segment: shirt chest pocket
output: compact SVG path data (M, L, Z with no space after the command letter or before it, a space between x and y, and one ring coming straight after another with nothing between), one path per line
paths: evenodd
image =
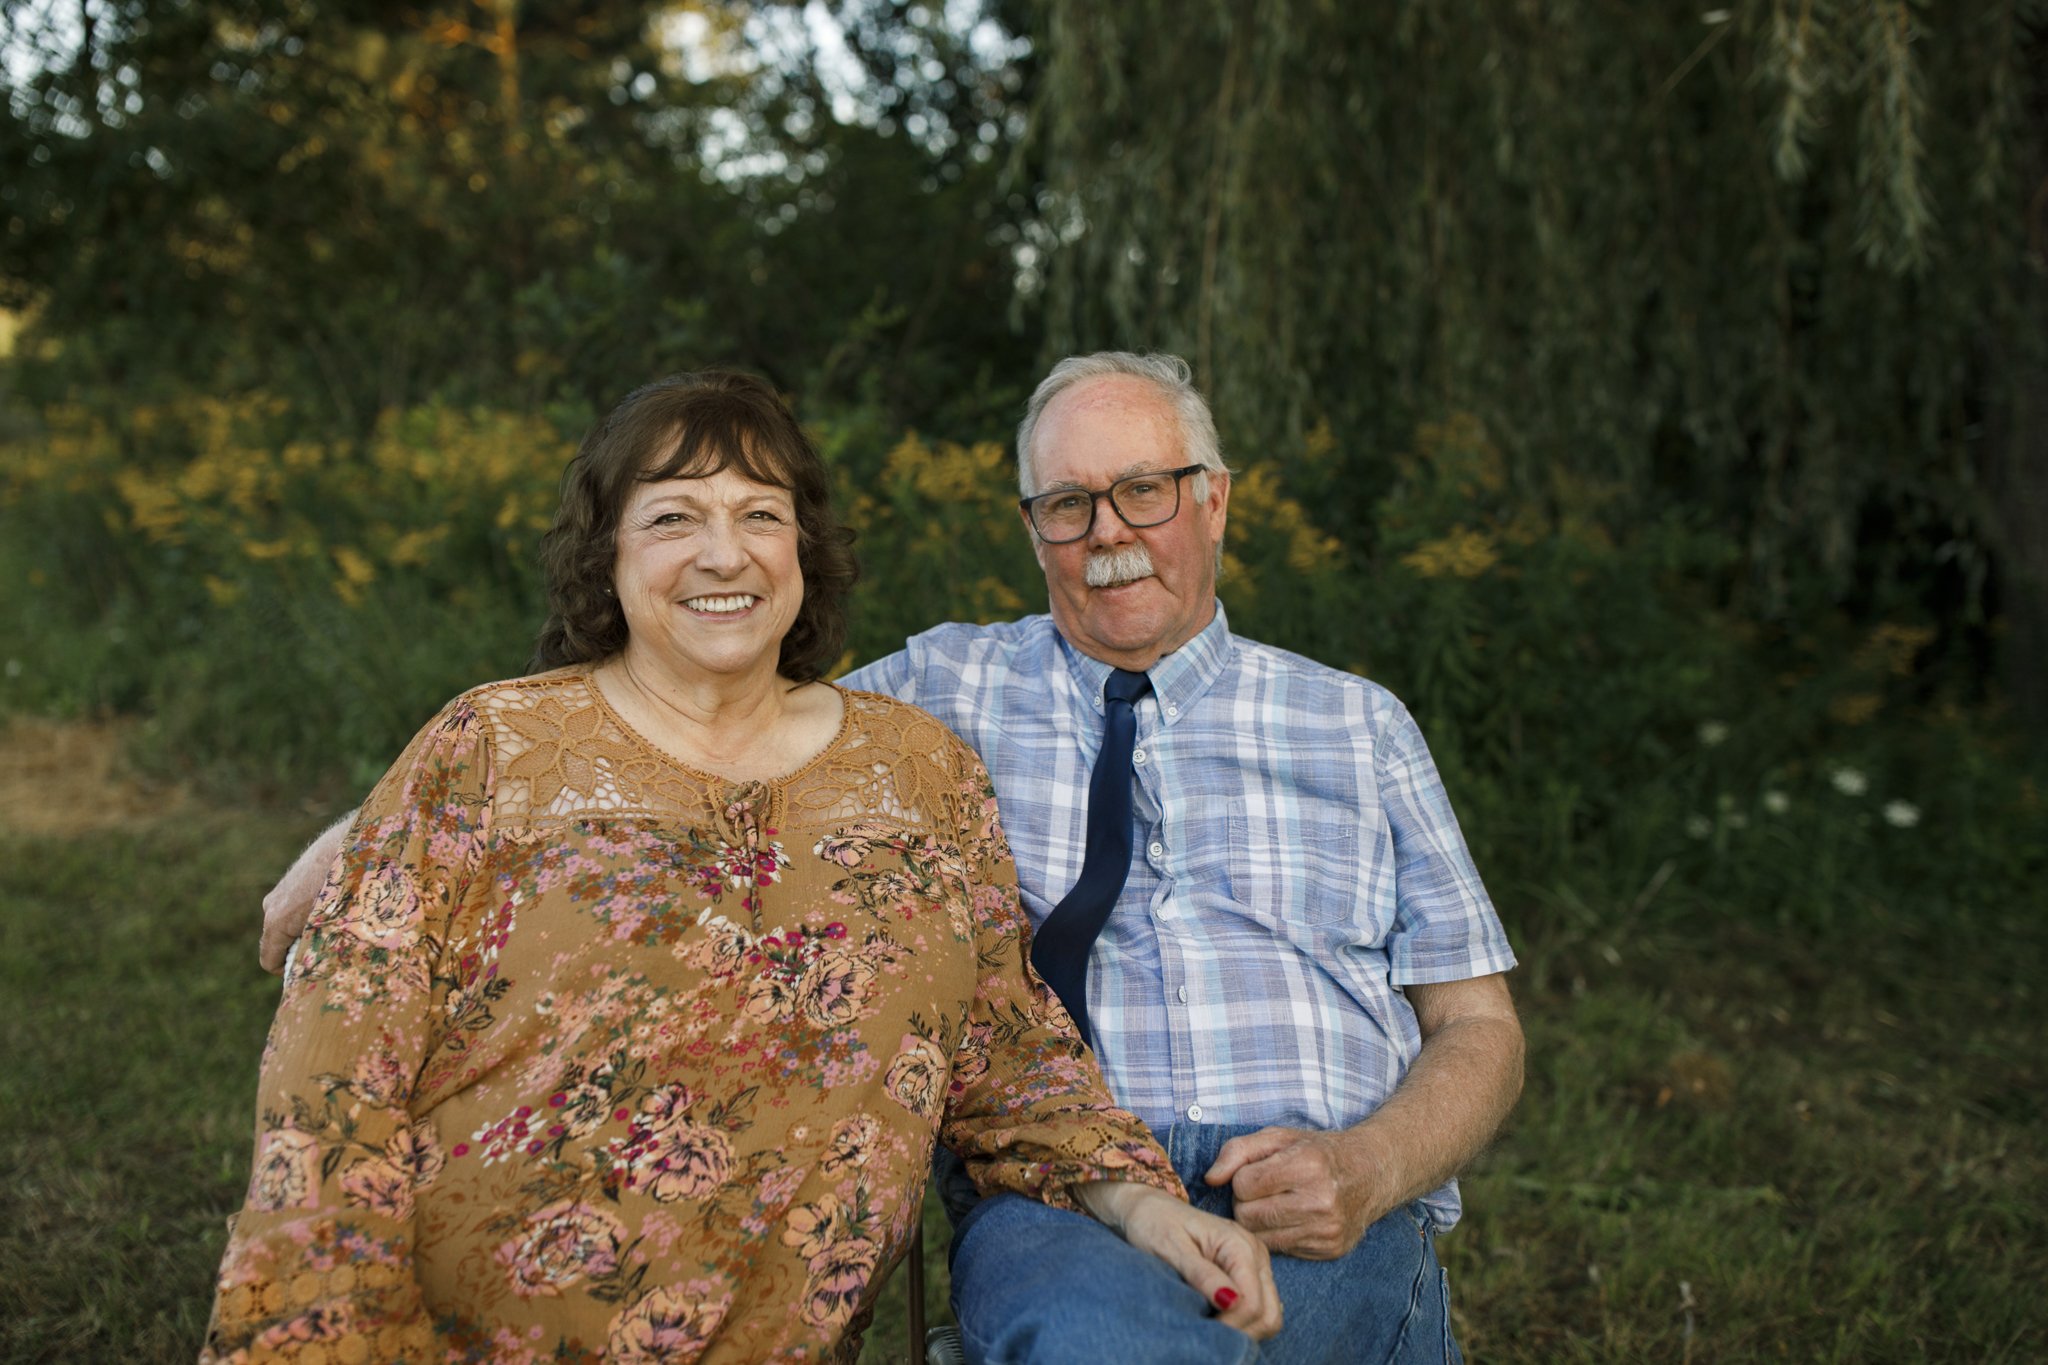
M1363 921L1366 894L1359 868L1359 832L1357 818L1335 818L1316 811L1301 813L1265 813L1240 809L1228 812L1225 866L1232 899L1264 919L1329 927Z

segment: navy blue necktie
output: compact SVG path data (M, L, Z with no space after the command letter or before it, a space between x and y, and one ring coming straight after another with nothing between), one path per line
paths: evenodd
M1083 1040L1092 1043L1085 989L1088 954L1127 880L1132 852L1132 760L1136 731L1134 702L1152 689L1145 673L1114 669L1105 684L1105 734L1090 780L1084 861L1077 883L1037 929L1031 956L1034 967L1064 1003Z

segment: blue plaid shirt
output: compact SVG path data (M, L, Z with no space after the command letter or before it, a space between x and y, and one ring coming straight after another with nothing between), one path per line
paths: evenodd
M1220 603L1213 623L1150 670L1153 693L1137 703L1134 854L1128 881L1089 959L1088 1006L1112 1094L1160 1133L1177 1121L1339 1129L1370 1115L1392 1092L1421 1046L1417 1020L1400 987L1502 973L1516 961L1470 857L1419 728L1397 698L1375 683L1230 634ZM1078 879L1085 851L1086 791L1103 730L1104 664L1073 649L1043 615L1003 625L943 624L841 680L846 686L886 693L930 711L978 751L991 771L1028 915L1038 924ZM1455 1182L1426 1200L1441 1223L1458 1217Z

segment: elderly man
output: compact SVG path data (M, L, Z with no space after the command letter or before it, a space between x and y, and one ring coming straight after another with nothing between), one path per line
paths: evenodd
M1418 728L1397 699L1375 684L1232 634L1214 591L1230 488L1210 413L1180 359L1109 352L1062 361L1034 392L1018 434L1022 513L1048 587L1051 614L995 626L942 625L843 680L923 706L978 750L992 773L1036 938L1032 959L1096 1049L1114 1095L1153 1127L1197 1202L1254 1230L1271 1249L1287 1325L1257 1356L1287 1362L1456 1359L1434 1238L1459 1217L1455 1174L1491 1137L1520 1092L1523 1039L1503 976L1515 960L1471 861ZM1208 1306L1090 1220L1001 1196L966 1211L953 1244L954 1299L970 1354L993 1361L1252 1359L1250 1340L1202 1318ZM265 958L273 967L304 916L306 872L296 869L267 902Z

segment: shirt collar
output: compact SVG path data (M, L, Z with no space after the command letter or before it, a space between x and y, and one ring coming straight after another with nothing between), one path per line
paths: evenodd
M1182 646L1161 657L1147 672L1164 721L1169 725L1186 711L1218 681L1235 650L1223 603L1218 599L1212 621ZM1055 630L1055 634L1075 680L1098 713L1102 708L1104 689L1112 666L1082 653Z

